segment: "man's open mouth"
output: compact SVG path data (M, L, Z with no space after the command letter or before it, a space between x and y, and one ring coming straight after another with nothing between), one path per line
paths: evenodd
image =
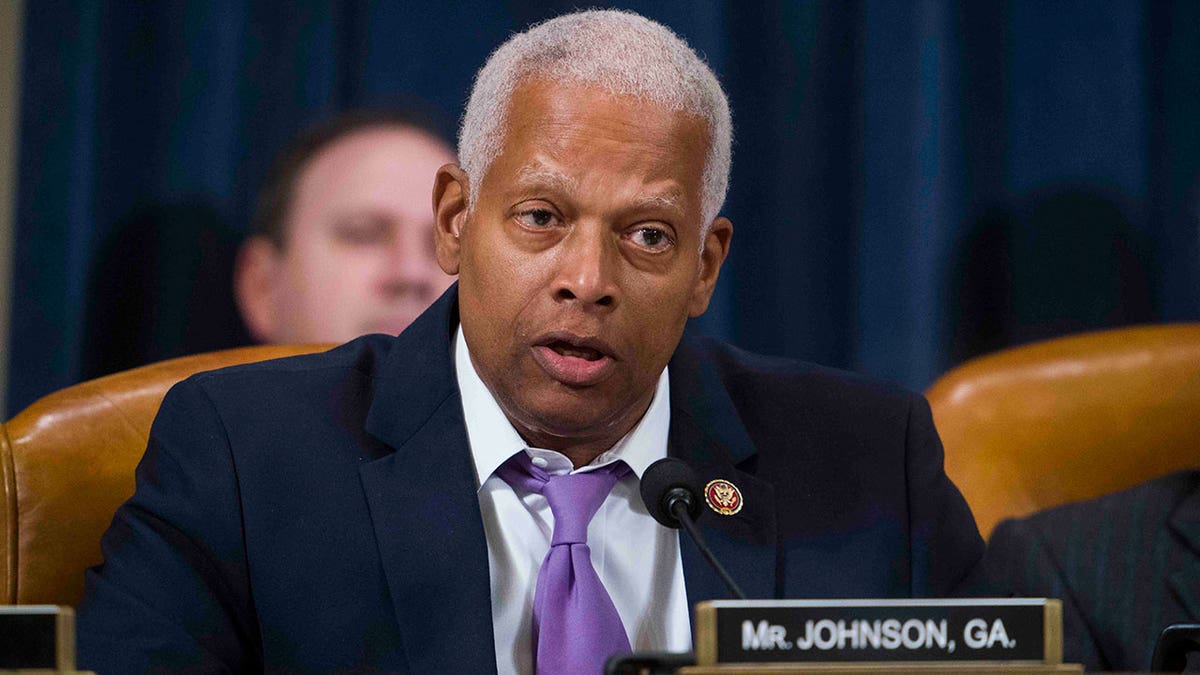
M560 355L584 359L588 361L597 361L606 355L596 349L584 346L577 346L565 341L556 340L545 345Z
M612 372L617 360L613 355L612 349L604 342L596 338L583 337L563 332L557 332L544 336L536 342L533 351L534 358L553 379L569 386L587 386L595 384L607 378Z

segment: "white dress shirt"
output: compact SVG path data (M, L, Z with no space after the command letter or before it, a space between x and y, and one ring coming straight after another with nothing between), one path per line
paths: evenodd
M468 436L479 483L479 499L488 548L494 640L499 673L533 674L535 663L532 644L532 610L538 571L549 549L555 521L545 498L538 493L519 495L494 471L517 452L528 452L532 462L552 475L572 473L572 462L562 453L527 446L475 371L460 327L454 340L455 362ZM617 483L588 526L588 541L592 562L613 601L634 650L690 651L691 635L677 531L658 524L647 512L639 493L639 478L651 463L666 456L670 415L668 375L665 368L658 381L655 396L642 420L614 446L578 472L591 470L623 459L633 472Z

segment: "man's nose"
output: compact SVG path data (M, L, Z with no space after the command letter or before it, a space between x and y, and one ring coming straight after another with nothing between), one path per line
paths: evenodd
M555 288L556 298L561 301L575 301L589 307L593 306L611 309L617 305L617 292L616 275L619 253L604 228L577 226L560 244L562 252Z
M386 293L397 295L414 292L424 292L431 284L431 280L434 275L432 269L437 267L430 246L415 236L409 236L405 233L391 236L383 247L383 288Z

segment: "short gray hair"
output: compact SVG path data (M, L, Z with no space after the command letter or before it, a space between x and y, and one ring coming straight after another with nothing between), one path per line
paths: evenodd
M474 202L486 171L502 150L510 99L520 81L537 77L599 86L615 94L632 95L705 120L709 131L709 144L702 180L701 210L705 229L717 215L724 202L730 174L732 133L731 115L725 92L707 64L676 34L664 26L632 12L609 10L589 10L555 17L514 35L494 51L477 75L459 131L459 148L462 166L470 181L469 202Z

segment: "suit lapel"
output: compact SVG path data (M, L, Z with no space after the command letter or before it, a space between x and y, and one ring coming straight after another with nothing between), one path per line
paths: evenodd
M696 522L711 550L749 598L771 598L777 596L777 529L773 486L746 470L757 452L738 416L717 371L706 361L692 358L690 349L682 346L671 363L671 423L668 444L669 455L684 460L695 470L705 486L716 479L730 482L741 492L741 508L733 515L722 515L706 504ZM730 598L729 592L688 536L680 533L681 551L690 612L701 601Z
M1172 589L1190 617L1200 617L1200 473L1196 473L1191 491L1177 506L1170 519L1170 526L1175 535L1183 542L1185 551L1189 556L1184 564L1171 574L1170 582Z
M458 322L454 287L401 336L384 363L377 369L375 394L367 420L367 430L396 451L362 466L360 472L384 571L412 671L495 672L495 664L487 547L476 491L476 483L450 351L449 335Z

